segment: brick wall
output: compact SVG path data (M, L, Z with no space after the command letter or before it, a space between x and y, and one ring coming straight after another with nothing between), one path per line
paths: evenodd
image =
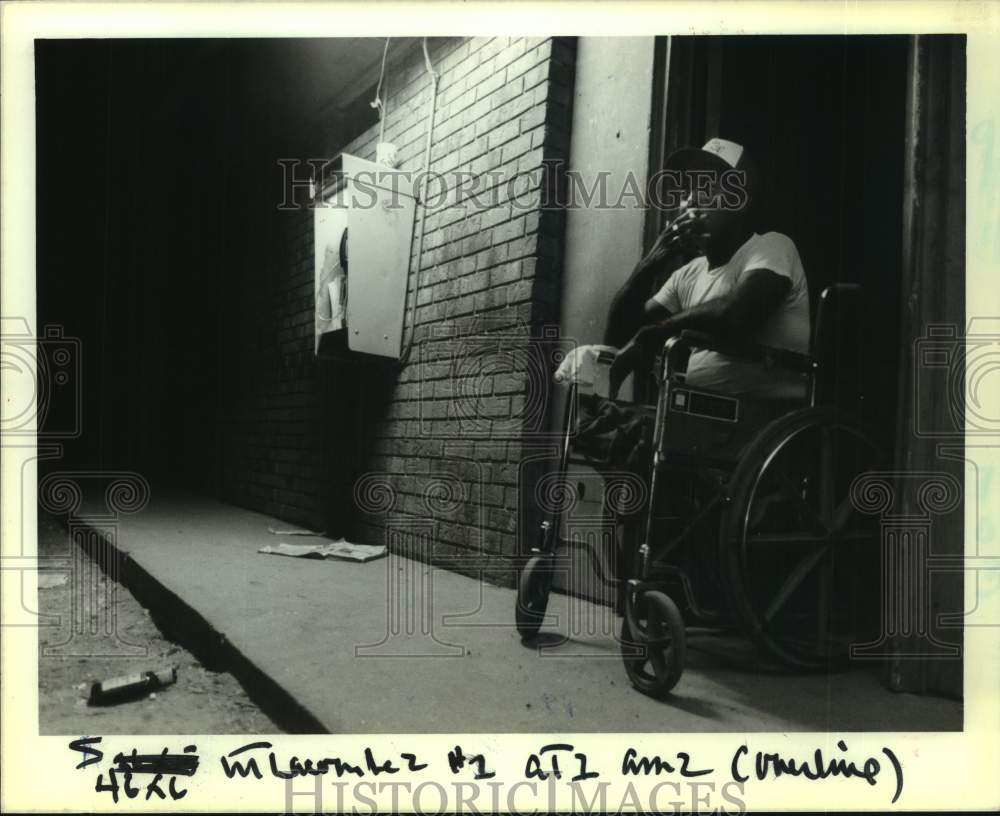
M225 413L222 492L229 500L306 525L332 527L352 515L351 535L362 541L391 543L466 571L480 571L483 554L497 568L490 577L510 580L505 559L518 549L518 506L530 491L519 477L523 462L545 454L546 394L553 363L545 329L557 321L563 232L561 213L539 206L559 177L545 166L568 157L575 43L565 38L431 40L430 57L440 75L430 169L448 180L447 196L428 196L439 205L427 210L419 272L414 239L409 297L416 297L413 353L405 367L319 362L312 355L312 217L309 211L287 214L276 233L261 239L278 252L262 252L273 261L260 265L253 243L241 248L247 266L239 335L244 338L237 377ZM384 140L396 144L402 170L419 170L423 165L430 83L419 48L388 73ZM345 146L319 142L324 156L344 152L374 160L379 131L377 124ZM469 199L473 186L480 202Z

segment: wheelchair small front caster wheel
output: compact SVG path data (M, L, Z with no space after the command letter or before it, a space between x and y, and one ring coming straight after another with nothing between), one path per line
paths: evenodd
M543 622L551 586L551 559L545 555L534 555L525 565L521 571L518 583L516 613L516 628L523 639L535 638Z
M640 592L634 600L623 621L621 640L622 657L628 677L638 691L653 697L663 697L678 683L684 668L686 651L684 623L678 607L668 596L658 591L646 590Z

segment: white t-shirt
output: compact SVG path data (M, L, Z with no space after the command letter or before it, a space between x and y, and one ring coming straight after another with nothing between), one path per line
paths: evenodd
M754 233L724 265L711 269L706 257L700 256L675 271L653 298L673 315L706 301L726 295L751 271L765 269L788 278L791 285L783 301L749 339L755 343L805 353L809 351L810 325L808 286L798 251L790 238L778 232L767 232L762 235ZM728 393L745 394L769 398L800 397L804 395L806 384L804 375L708 351L694 350L688 364L687 381L690 385Z

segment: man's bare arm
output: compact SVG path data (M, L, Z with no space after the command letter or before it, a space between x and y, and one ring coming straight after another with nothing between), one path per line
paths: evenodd
M791 284L788 278L766 269L757 269L748 273L740 284L728 295L705 302L644 327L636 334L635 341L645 345L661 345L670 337L686 329L702 331L735 340L744 338L759 326L778 306L787 294Z
M637 326L641 326L650 320L643 310L643 304L647 301L656 273L662 270L667 261L666 257L651 253L639 261L629 278L612 299L604 341L606 345L621 347L633 336Z
M636 328L662 315L650 310L648 298L656 274L669 269L675 269L690 260L692 253L690 242L694 239L707 237L703 225L703 218L694 211L686 212L665 226L650 250L638 263L629 278L612 299L604 340L605 344L620 347L632 337Z
M627 345L621 349L612 366L611 376L612 394L616 394L621 382L636 366L643 356L651 354L669 338L687 329L702 331L734 340L745 338L769 316L787 294L791 284L788 278L766 269L757 269L749 272L741 283L729 294L703 303L673 315L667 316L641 328ZM655 308L647 305L647 313L655 313Z

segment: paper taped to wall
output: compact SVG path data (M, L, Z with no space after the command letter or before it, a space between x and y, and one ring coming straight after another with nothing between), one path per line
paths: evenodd
M323 206L314 208L315 254L315 276L314 280L315 310L315 351L318 352L321 335L346 328L347 310L347 271L342 263L341 244L347 225L347 210L340 208Z

